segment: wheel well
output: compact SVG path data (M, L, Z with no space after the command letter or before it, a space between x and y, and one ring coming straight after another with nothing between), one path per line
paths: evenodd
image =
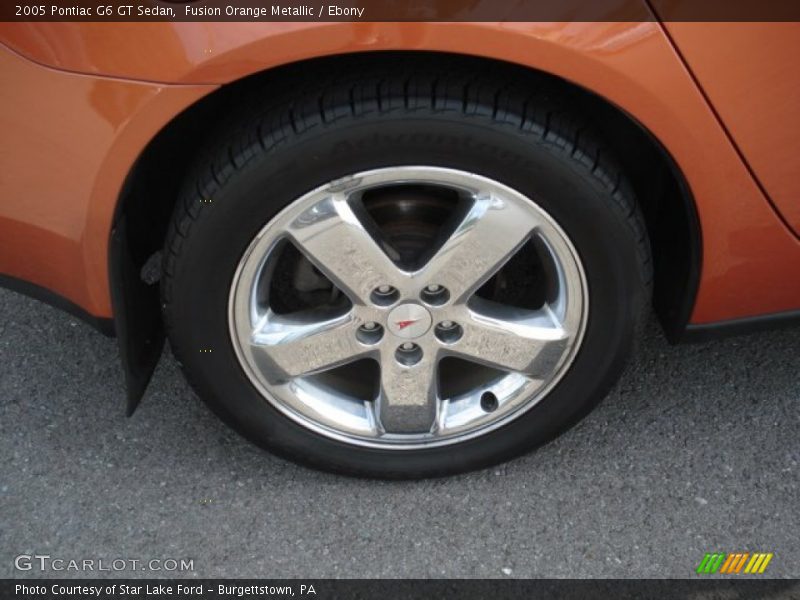
M688 323L696 294L702 250L699 224L692 195L679 169L665 148L629 114L607 100L566 80L529 68L484 58L459 56L458 60L473 62L477 71L488 66L515 71L514 76L537 86L546 86L551 93L569 95L571 103L590 117L592 127L613 150L632 184L646 221L652 248L655 276L653 305L671 342L679 340ZM223 121L242 98L251 90L270 86L282 86L310 69L323 68L347 69L349 61L385 61L389 70L399 54L414 54L427 61L452 60L454 55L420 52L373 52L364 54L333 56L295 63L255 74L225 86L189 107L165 126L145 148L128 176L117 210L115 223L126 220L126 243L133 265L138 272L150 271L149 279L157 279L158 269L153 269L153 256L160 252L182 183L213 127L201 127L200 123L214 124ZM159 305L150 309L160 313ZM118 285L112 276L112 288Z

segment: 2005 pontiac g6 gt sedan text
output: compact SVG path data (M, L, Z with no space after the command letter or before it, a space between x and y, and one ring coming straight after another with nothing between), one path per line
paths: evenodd
M0 282L57 304L118 338L128 388L128 412L135 411L167 337L192 386L220 417L258 445L315 467L353 474L397 478L442 475L486 466L528 451L578 421L603 397L621 373L647 312L654 309L672 342L790 322L800 316L800 76L800 24L662 22L656 18L636 22L530 23L7 23L0 26Z

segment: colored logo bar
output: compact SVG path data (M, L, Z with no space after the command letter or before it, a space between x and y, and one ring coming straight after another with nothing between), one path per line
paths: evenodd
M764 572L774 555L773 553L706 553L696 570L696 574L760 574Z

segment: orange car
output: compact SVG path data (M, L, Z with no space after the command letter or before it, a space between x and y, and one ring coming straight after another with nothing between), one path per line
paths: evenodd
M217 414L254 442L298 461L334 471L381 477L420 477L459 472L505 460L546 441L581 418L602 398L621 372L645 316L653 306L672 342L799 321L800 311L800 72L800 24L676 22L653 18L623 22L303 22L3 23L0 27L0 282L61 306L118 338L133 413L159 357L166 336L194 388Z

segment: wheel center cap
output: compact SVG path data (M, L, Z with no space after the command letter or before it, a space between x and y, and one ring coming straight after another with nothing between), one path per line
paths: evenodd
M411 339L419 337L428 331L432 322L432 318L428 310L420 305L408 303L400 305L393 309L389 314L387 326L390 331L397 336L402 338Z

